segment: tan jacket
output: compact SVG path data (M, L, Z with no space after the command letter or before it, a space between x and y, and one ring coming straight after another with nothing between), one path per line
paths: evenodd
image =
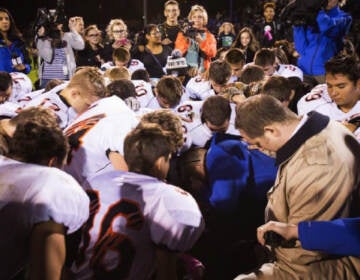
M279 166L277 177L273 187L268 193L268 204L266 208L266 221L274 220L280 222L297 224L301 221L312 220L332 220L337 218L348 217L352 214L350 210L355 196L359 197L359 177L360 155L358 143L351 133L340 124L329 120L325 116L315 113L305 123L300 129L277 153L277 162ZM242 275L235 279L328 279L360 279L360 258L332 256L315 251L308 251L301 248L301 244L298 240L295 248L275 248L275 254L277 261L273 264L265 264L257 271L249 275ZM358 211L360 205L355 205Z

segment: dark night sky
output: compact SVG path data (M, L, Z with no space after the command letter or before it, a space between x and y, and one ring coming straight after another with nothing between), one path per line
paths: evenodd
M129 20L132 19L141 19L143 15L143 0L126 0L122 1L118 0L65 0L65 7L66 11L69 16L80 15L85 18L86 23L107 23L112 18L118 17ZM35 18L37 8L41 7L54 8L56 5L56 0L35 0L31 1L27 0L2 0L0 6L3 6L10 10L19 26L25 25L30 21ZM185 16L188 12L187 7L194 3L208 2L206 3L201 3L207 8L209 12L214 11L218 9L223 10L228 8L228 2L215 0L211 1L199 1L179 0ZM154 0L148 0L148 19L157 14L162 13L164 0L160 1Z
M142 19L143 15L143 0L64 0L66 13L69 16L79 15L84 17L86 25L95 23L102 27L107 24L111 18L120 18L125 19L130 28L132 20L137 20L141 27L143 23ZM56 8L56 0L2 0L0 5L10 10L18 26L22 28L29 26L30 22L35 19L37 8L41 7ZM178 0L182 12L181 16L185 18L192 4L202 4L207 10L209 14L216 14L217 11L224 11L228 16L229 12L230 2L233 2L233 12L237 9L241 11L245 5L253 5L257 6L265 0L257 0L253 1L245 0L185 0ZM162 18L163 12L163 3L167 0L147 0L148 4L147 19L148 23L154 22L154 18ZM348 3L356 3L360 0L348 0ZM350 7L349 12L354 16L356 15Z

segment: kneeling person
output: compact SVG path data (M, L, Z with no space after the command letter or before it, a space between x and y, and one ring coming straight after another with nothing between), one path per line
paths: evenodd
M190 249L203 231L204 225L202 217L198 207L191 195L181 189L163 182L169 168L170 154L176 150L176 145L167 132L161 129L155 124L145 124L140 128L134 130L126 136L124 147L124 153L130 172L116 171L103 174L89 180L88 191L92 201L91 216L83 230L82 238L77 257L72 267L75 276L84 278L93 277L97 279L109 279L113 276L129 279L149 279L155 270L155 259L157 248L161 247L171 251L184 251Z

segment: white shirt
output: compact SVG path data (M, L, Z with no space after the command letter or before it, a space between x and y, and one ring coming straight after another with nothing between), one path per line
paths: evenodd
M60 122L59 124L61 128L65 128L74 120L78 113L66 102L64 98L61 97L59 93L67 86L66 82L55 87L51 90L47 92L38 95L33 99L25 104L22 108L26 108L35 106L35 107L39 106L53 110L58 117Z
M143 81L144 80L132 80L130 81L134 84L136 92L136 97L139 101L141 105L142 108L145 108L149 106L149 104L154 97L154 93L153 92L151 83Z
M326 84L321 84L313 88L312 91L307 94L300 99L297 105L299 115L304 115L311 111L315 111L324 115L328 116L331 120L340 121L340 122L345 121L347 122L358 115L359 115L360 111L360 104L359 100L348 112L343 112L338 106L331 98L328 93ZM354 133L355 137L360 141L360 129L357 129Z
M144 64L139 60L135 59L131 59L130 62L126 68L129 70L130 74L131 74L135 71L140 69L144 69L145 70ZM105 70L111 69L117 66L112 62L107 62L103 64L102 64L100 68L103 71L107 71Z
M32 91L32 83L30 79L26 74L19 72L12 72L10 73L12 80L12 91L10 96L9 99L10 102L15 102L18 100L17 99L21 98Z
M67 234L72 233L81 227L88 217L89 213L89 201L88 197L76 181L70 176L59 169L32 164L24 163L0 156L0 245L1 249L0 254L0 279L9 279L26 266L29 255L29 240L34 225L38 223L52 220L57 223L62 224L67 228Z
M135 173L116 171L112 171L92 178L87 186L92 201L94 215L90 217L85 228L89 230L83 234L78 256L84 257L83 261L75 260L72 269L76 279L91 279L94 275L94 268L98 269L98 276L102 279L110 279L110 274L115 273L120 279L149 279L155 270L156 256L156 245L164 246L170 250L183 251L190 249L199 237L204 228L204 222L196 202L190 194L174 186L165 183L155 178Z
M191 78L188 82L185 89L187 90L190 98L196 100L205 100L207 97L215 95L215 91L213 90L211 86L210 81L204 79L200 76L198 76Z
M275 71L273 75L278 75L286 78L293 77L298 77L302 82L303 80L303 71L298 67L294 65L290 64L279 64L278 67L277 71Z
M89 178L100 173L114 169L108 157L109 152L118 152L123 156L123 146L126 135L139 123L134 112L130 110L120 98L116 96L106 97L95 102L83 113L74 120L63 132L68 136L71 149L71 153L68 160L68 164L63 169L70 174L81 184Z

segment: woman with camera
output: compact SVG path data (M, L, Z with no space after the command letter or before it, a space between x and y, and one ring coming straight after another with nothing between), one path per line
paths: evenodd
M38 50L38 53L41 59L39 69L40 87L44 88L49 80L55 79L64 80L69 80L74 74L76 66L75 58L73 49L78 50L84 49L84 42L82 37L80 34L84 24L81 17L74 17L69 19L69 26L70 32L63 33L62 28L62 23L56 22L52 24L40 27L37 33L36 45Z
M26 74L30 72L30 68L28 54L26 48L25 42L24 42L21 34L17 28L15 24L14 20L12 16L8 10L0 7L0 71L11 72L22 72Z
M188 27L183 32L179 32L177 38L175 42L175 49L178 49L186 59L188 66L196 70L196 72L203 72L208 69L212 58L216 55L216 46L217 44L216 39L212 33L206 29L206 25L208 21L208 16L206 11L203 6L197 5L193 5L188 16L188 19L190 23Z

